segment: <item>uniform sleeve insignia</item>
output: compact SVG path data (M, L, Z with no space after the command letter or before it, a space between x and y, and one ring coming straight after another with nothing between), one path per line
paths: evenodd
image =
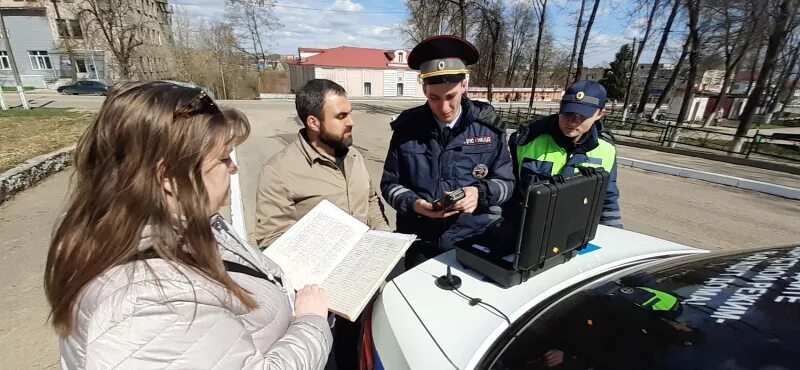
M476 179L481 179L485 178L488 174L489 170L487 166L484 164L477 164L472 171L472 176Z

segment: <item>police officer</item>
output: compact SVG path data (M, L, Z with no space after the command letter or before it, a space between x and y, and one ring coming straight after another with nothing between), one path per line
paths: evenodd
M617 174L616 149L611 138L603 135L601 120L605 113L606 92L604 87L594 80L583 80L575 83L569 87L562 98L559 113L533 122L523 126L511 136L509 145L514 159L515 173L518 177L518 185L520 189L525 189L532 183L557 174L571 176L577 173L577 166L601 167L610 172L610 179L600 222L605 225L619 228L623 227L618 199L619 191L616 182Z
M467 41L453 36L436 36L424 40L413 49L408 58L409 67L419 71L427 104L404 111L392 124L393 133L386 159L381 184L382 196L397 212L397 232L417 234L420 241L411 246L406 256L406 269L421 262L453 247L460 241L482 233L499 218L499 211L491 212L511 197L514 189L513 166L501 120L490 105L466 98L468 66L477 62L479 58L478 50ZM435 201L458 189L463 189L465 196L449 210L440 210L433 206Z

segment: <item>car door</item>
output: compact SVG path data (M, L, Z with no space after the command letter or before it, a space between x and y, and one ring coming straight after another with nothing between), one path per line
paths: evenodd
M69 94L79 94L83 93L84 86L84 82L82 81L77 81L77 82L73 84L69 87L66 89L66 93Z
M87 92L94 94L100 94L105 93L106 89L105 90L105 85L96 81L88 81L87 84Z

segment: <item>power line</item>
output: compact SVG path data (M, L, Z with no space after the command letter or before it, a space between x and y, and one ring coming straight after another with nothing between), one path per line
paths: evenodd
M279 4L273 5L276 7L294 9L306 10L323 11L343 13L364 14L408 14L404 11L356 11L348 10L328 9L305 7L294 6Z

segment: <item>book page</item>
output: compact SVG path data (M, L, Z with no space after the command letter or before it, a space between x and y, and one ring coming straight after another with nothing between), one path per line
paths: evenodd
M267 248L263 253L279 265L291 281L294 288L299 289L306 285L313 284L320 284L369 228L369 227L328 201L323 200Z
M415 235L393 233L369 230L356 244L323 282L321 286L328 293L330 310L349 320L355 320L375 293L381 284L416 238Z

